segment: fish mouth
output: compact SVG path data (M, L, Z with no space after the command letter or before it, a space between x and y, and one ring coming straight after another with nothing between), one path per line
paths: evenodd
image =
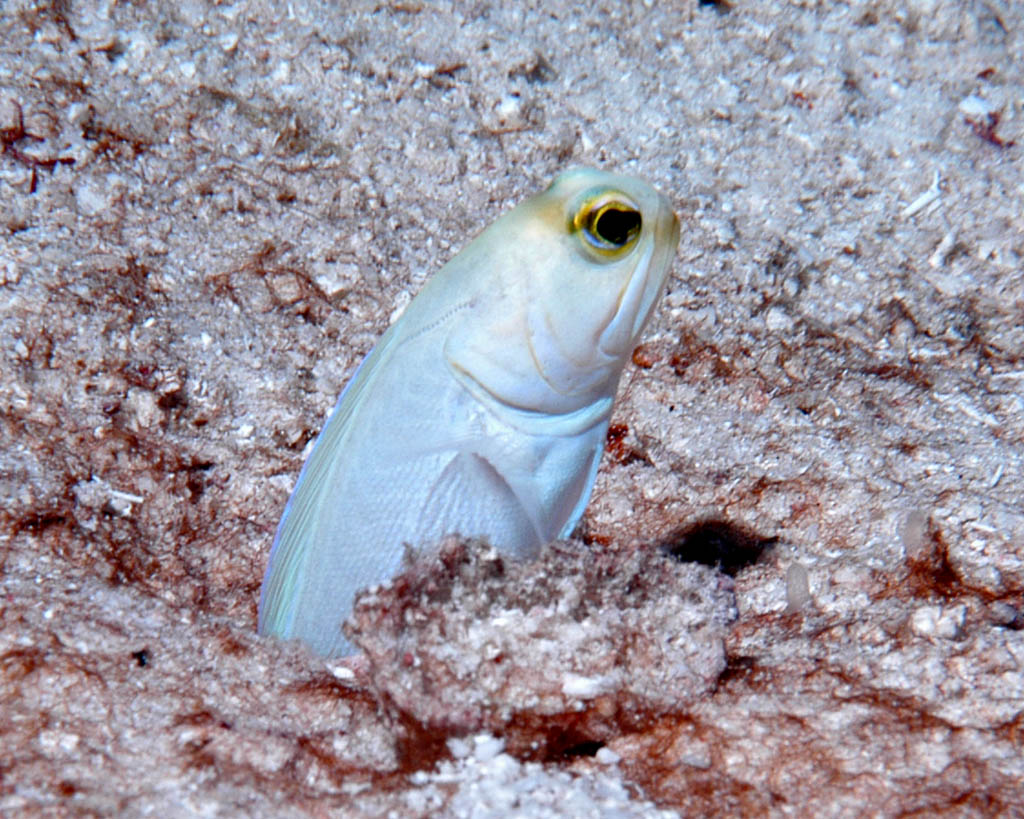
M634 344L650 317L664 289L678 244L680 229L678 218L667 202L659 210L656 226L643 249L643 254L636 264L632 274L622 290L611 318L600 334L597 346L601 353L612 358L619 358Z

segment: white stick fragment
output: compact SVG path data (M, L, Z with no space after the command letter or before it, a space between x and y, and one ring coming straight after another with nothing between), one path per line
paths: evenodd
M140 495L116 489L110 486L108 482L97 476L93 475L89 484L96 487L100 496L105 496L108 500L110 507L119 514L126 517L132 513L133 505L143 503L145 498Z
M940 178L939 172L935 170L933 182L930 188L920 195L902 211L901 215L903 219L907 219L920 211L941 197Z
M955 232L950 230L944 236L929 259L929 265L934 269L943 265L950 251L953 247L955 243Z
M786 613L798 612L806 607L811 598L809 586L809 577L807 569L800 563L794 562L789 565L786 575L786 590L787 602Z
M598 696L607 689L607 681L601 677L586 677L569 672L564 679L562 689L563 695L580 699L591 699Z
M990 480L989 488L992 489L996 487L1002 478L1004 470L1005 464L1001 461Z
M111 488L109 491L111 498L125 501L129 503L140 504L144 501L144 497L139 495L134 494Z

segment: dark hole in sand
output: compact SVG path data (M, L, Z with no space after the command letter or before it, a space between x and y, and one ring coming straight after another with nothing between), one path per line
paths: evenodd
M597 740L584 740L566 747L553 749L549 755L549 759L553 761L558 760L562 761L586 757L594 757L601 748L605 746L605 743Z
M778 537L765 537L743 526L716 519L709 519L690 524L674 532L659 544L660 548L681 562L695 562L715 568L734 577L741 569L754 564L777 542Z

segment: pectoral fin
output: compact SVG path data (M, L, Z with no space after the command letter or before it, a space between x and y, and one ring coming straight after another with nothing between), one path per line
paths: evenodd
M508 482L488 459L474 452L460 452L454 456L439 474L421 511L419 531L433 533L436 538L451 533L488 537L495 546L518 544L513 554L517 559L534 557L544 543L536 520Z

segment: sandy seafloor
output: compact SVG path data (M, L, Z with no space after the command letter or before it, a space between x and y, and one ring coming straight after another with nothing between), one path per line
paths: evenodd
M821 3L306 3L131 3L44 0L0 5L0 749L0 814L7 816L804 816L1021 815L1024 796L1024 5L1006 0ZM668 293L624 378L608 454L579 535L532 566L498 567L484 550L452 544L446 570L422 566L358 614L364 660L344 665L254 635L258 589L274 530L309 443L354 367L427 277L498 214L572 164L642 175L672 198L684 229Z

